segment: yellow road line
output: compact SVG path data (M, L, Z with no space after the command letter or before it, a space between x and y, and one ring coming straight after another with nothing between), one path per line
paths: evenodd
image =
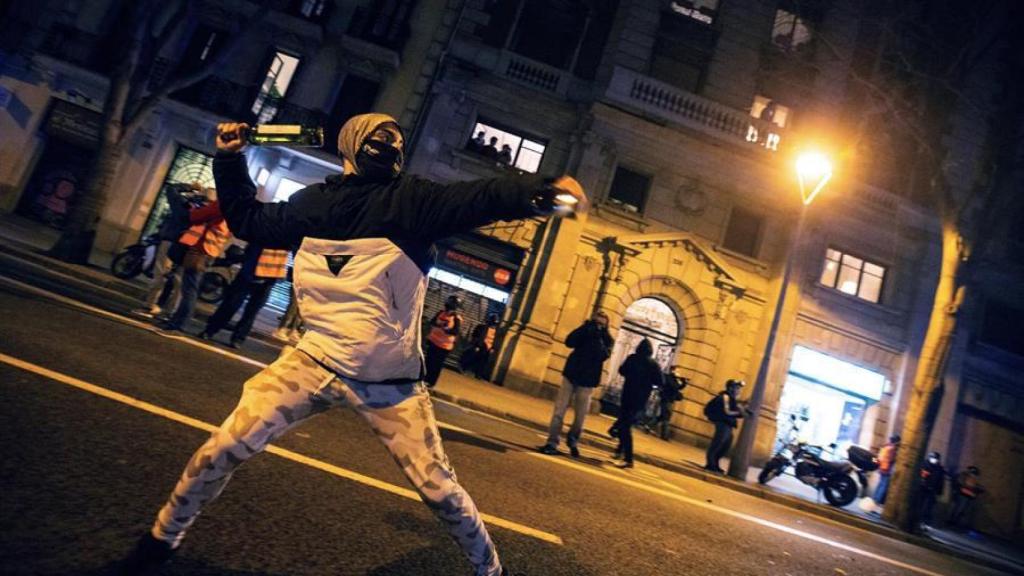
M177 412L90 383L8 355L0 353L0 362L88 392L188 426L208 432L216 431L217 426L198 420ZM401 487L282 448L272 445L267 445L266 452L391 494L418 501L420 497L412 490ZM553 544L564 545L563 540L559 536L489 514L481 513L481 516L487 524L503 528Z

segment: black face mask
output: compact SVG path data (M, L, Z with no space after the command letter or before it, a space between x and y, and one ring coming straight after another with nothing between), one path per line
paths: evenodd
M366 139L356 156L356 165L361 176L374 180L390 180L398 176L402 168L404 159L401 151L395 147L376 140Z

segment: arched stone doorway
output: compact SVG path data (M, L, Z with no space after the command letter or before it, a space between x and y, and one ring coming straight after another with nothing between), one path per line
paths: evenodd
M677 314L671 307L659 298L649 297L642 297L633 302L626 310L608 363L608 371L601 399L601 409L604 413L617 415L621 394L623 379L618 370L623 361L632 353L643 338L648 338L654 346L656 362L666 371L675 360L677 348L682 339L682 327Z

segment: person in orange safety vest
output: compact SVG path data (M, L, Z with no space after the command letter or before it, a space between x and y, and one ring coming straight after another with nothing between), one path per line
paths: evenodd
M245 251L241 268L226 290L223 298L216 310L208 319L205 328L199 335L201 339L212 340L219 331L226 328L235 313L245 304L243 314L233 328L229 346L233 348L239 348L250 332L257 315L267 301L276 282L287 277L288 250L266 249L255 244L249 244Z
M425 374L424 381L430 389L435 386L447 356L453 350L462 325L462 318L457 311L461 306L461 299L455 295L451 295L446 299L443 310L438 312L430 321L425 356Z

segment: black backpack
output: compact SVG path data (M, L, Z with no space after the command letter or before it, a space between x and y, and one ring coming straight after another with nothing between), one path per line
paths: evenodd
M724 394L721 393L716 395L709 401L705 404L703 412L705 417L712 422L720 422L725 421Z

